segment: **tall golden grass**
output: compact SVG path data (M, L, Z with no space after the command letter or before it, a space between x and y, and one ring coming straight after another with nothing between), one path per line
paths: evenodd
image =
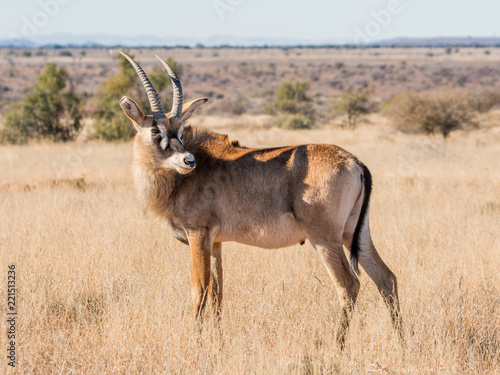
M130 174L131 144L117 144L1 146L0 151L0 264L1 268L0 317L1 370L13 374L143 374L175 373L230 374L360 374L369 373L434 374L500 374L500 167L499 128L452 134L445 143L438 139L394 134L382 125L361 127L357 131L324 129L304 131L226 129L231 138L247 145L262 145L325 142L338 144L351 151L368 165L374 177L370 224L377 249L398 277L407 348L405 355L390 324L389 315L375 287L365 273L361 277L361 291L344 353L337 349L334 335L338 320L338 303L330 278L310 244L277 250L264 250L232 243L224 244L225 298L220 332L209 319L199 332L191 313L188 248L174 240L163 225L144 217L135 198ZM6 265L15 263L18 273L18 364L14 370L6 365Z

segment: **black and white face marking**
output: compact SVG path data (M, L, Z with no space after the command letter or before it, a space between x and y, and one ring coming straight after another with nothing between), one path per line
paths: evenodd
M151 133L153 138L157 138L161 133L161 139L160 144L162 149L164 150L168 147L169 139L167 133L163 124L158 125L156 121L153 121L153 126L151 129ZM184 125L181 125L177 133L177 140L184 146L182 142L182 137L184 129Z
M185 126L181 125L178 131L177 138L181 141L182 141L182 137L184 129L184 127Z
M153 120L151 131L152 138L159 144L162 150L166 150L168 146L168 141L167 132L164 124L163 123L159 123L155 120Z
M161 127L166 128L161 124L159 124L154 121L150 131L153 143L161 150L166 159L163 161L162 166L167 169L175 169L182 174L186 174L196 167L195 157L187 151L182 141L182 137L184 129L182 125L177 132L170 130L165 132L165 136L162 135Z

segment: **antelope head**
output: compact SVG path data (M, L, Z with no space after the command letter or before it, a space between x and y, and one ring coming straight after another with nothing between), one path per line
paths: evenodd
M182 141L184 127L183 122L187 120L197 108L206 102L208 98L202 98L183 104L183 97L181 83L175 71L160 57L156 56L165 68L172 82L173 94L172 112L166 114L156 91L143 69L134 60L124 53L120 52L131 64L137 73L146 91L150 104L152 115L146 115L135 101L125 96L121 98L120 103L121 108L132 122L137 131L136 137L140 137L143 145L147 147L151 162L156 169L175 169L178 173L185 174L193 170L196 165L195 158L185 147Z

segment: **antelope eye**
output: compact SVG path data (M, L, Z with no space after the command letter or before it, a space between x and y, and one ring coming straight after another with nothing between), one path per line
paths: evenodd
M160 134L160 131L156 128L152 128L151 131L152 134L155 135Z

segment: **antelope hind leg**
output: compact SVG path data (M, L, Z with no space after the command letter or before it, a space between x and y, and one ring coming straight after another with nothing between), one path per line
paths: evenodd
M405 346L404 334L403 333L397 286L397 279L393 272L388 267L381 258L374 245L369 230L368 216L367 214L360 236L360 242L359 263L371 279L373 280L382 296L389 310L393 325L400 339L401 345ZM348 222L343 237L344 246L349 249L351 247L352 235L354 231L354 224Z
M330 276L332 279L340 301L341 311L339 328L337 332L337 341L342 351L345 345L345 340L354 308L355 303L359 292L360 286L358 279L353 275L349 269L349 264L343 251L341 241L336 242L330 241L328 243L311 241L317 251Z

